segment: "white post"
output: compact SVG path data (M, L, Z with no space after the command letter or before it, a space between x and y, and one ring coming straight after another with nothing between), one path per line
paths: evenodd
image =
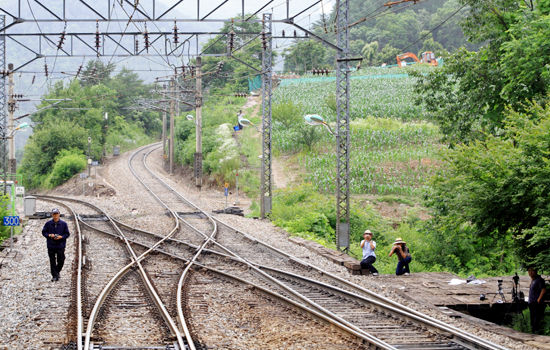
M240 203L238 195L238 173L236 173L236 198L235 205L239 205Z
M13 226L10 226L10 252L13 252Z

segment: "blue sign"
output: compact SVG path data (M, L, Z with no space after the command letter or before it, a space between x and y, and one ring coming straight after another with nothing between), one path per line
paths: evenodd
M19 226L20 224L20 220L19 216L4 216L3 221L4 226Z
M90 165L94 166L98 166L99 165L99 161L92 161L92 164Z
M225 191L225 195L227 198L228 194L228 189L226 186Z

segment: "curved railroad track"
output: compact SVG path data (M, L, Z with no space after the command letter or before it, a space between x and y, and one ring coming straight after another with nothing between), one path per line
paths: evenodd
M424 315L356 285L256 239L207 213L180 194L154 173L146 164L147 156L158 147L151 145L137 151L130 157L128 164L134 175L174 219L174 229L165 236L130 226L110 217L92 204L68 198L42 197L49 200L72 201L101 212L115 232L110 232L106 225L90 225L81 214L77 216L82 226L115 240L124 241L127 263L114 275L97 297L80 292L87 297L82 307L83 317L89 314L89 318L78 323L79 328L86 326L85 339L89 339L99 310L108 310L97 305L111 296L116 285L128 280L142 279L145 292L155 297L147 304L155 304L166 324L167 332L174 336L182 329L185 337L169 346L187 346L192 349L216 343L215 331L206 326L213 314L205 311L204 287L219 284L217 288L209 288L208 295L218 295L208 301L221 309L219 290L229 290L237 298L232 301L242 305L246 292L257 293L270 300L298 313L307 320L315 319L325 325L329 324L338 329L337 340L351 346L366 346L383 349L475 349L504 350L505 348ZM158 257L171 261L176 272L161 285L152 285L150 275L159 276L165 270ZM201 213L208 221L198 224L192 223L179 214L190 211ZM256 309L270 310L256 294L262 307L258 308L258 302L247 302ZM97 300L92 310L88 311L90 299ZM172 330L170 320L178 325ZM236 286L247 286L244 292ZM96 334L97 341L106 339ZM283 319L289 317L278 311ZM88 349L90 340L83 345ZM88 276L85 272L83 278L87 281ZM254 334L244 330L242 334ZM147 300L145 294L139 299ZM317 339L323 338L321 331ZM327 345L332 341L324 339ZM177 278L177 288L173 287ZM135 157L142 154L141 160ZM225 347L218 342L217 346Z

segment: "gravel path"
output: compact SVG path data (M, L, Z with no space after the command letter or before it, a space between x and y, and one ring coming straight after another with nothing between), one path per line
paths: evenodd
M46 220L30 220L26 226L15 247L18 252L17 259L0 267L0 349L54 349L58 347L48 345L44 338L44 329L51 328L43 317L55 303L69 303L69 297L63 293L69 290L69 278L62 279L57 283L50 282L49 265L45 241L40 232ZM68 195L92 202L118 219L133 226L142 227L159 234L165 233L174 227L174 220L166 215L166 211L133 177L127 164L131 151L116 158L106 167L99 172L103 178L96 181L114 189L115 195L82 196L82 183L71 180L66 184L47 194L54 195ZM534 348L504 336L483 330L476 326L461 320L453 319L434 309L403 299L381 279L363 276L351 276L347 270L304 248L288 241L288 233L274 226L268 220L257 220L222 214L218 218L251 235L297 257L368 289L381 294L412 308L428 314L449 324L490 340L511 349L534 349ZM205 189L198 191L195 187L174 176L168 175L163 169L162 151L158 149L149 156L147 163L161 178L191 201L208 212L223 208L225 200L221 191ZM64 274L68 277L68 270L72 262L74 244L68 243ZM37 201L37 211L49 211L52 206L51 202ZM65 331L61 330L57 333L50 331L53 337L65 337ZM61 297L53 299L46 297L58 293ZM156 229L150 229L151 225Z

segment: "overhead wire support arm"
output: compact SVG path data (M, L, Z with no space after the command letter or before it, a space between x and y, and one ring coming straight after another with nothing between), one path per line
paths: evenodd
M252 69L258 73L262 73L263 72L259 69L247 63L231 54L230 57L238 61L243 64Z
M299 29L306 33L315 39L332 48L336 50L341 53L345 50L337 45L339 44L335 45L333 44L324 39L312 32L306 29L295 23L291 20L290 19L287 23L294 26Z
M270 4L275 0L271 0L263 6L258 10L247 18L245 21L245 22L248 21L257 14Z
M387 3L386 3L382 6L390 6L390 7L394 5L401 4L399 3L404 3L413 1L415 5L415 3L421 1L419 0L401 0L397 1L391 1Z

